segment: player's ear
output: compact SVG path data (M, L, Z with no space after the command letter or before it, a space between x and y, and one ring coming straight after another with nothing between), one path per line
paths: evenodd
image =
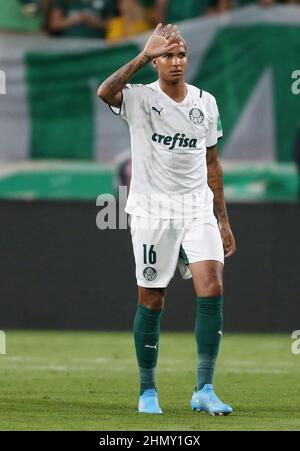
M152 61L152 64L155 70L157 71L158 70L156 58L155 57Z

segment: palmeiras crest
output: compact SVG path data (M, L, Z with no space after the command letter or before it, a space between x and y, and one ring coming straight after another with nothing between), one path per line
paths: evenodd
M196 108L192 108L189 113L189 117L192 122L197 125L199 125L203 122L204 118L204 114L203 113L200 109Z
M151 267L146 267L143 272L144 278L149 281L151 281L155 280L157 276L157 272L155 268Z

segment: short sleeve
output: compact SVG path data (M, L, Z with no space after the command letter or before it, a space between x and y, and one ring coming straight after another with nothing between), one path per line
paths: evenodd
M141 101L142 95L142 91L144 86L139 84L127 84L122 91L122 104L120 108L110 106L111 110L116 114L120 115L131 125L136 119L138 115L139 106Z
M206 147L212 147L216 145L219 139L223 137L223 134L221 121L216 100L213 96L212 96L210 104L210 112L212 120L210 124L208 132L206 138Z

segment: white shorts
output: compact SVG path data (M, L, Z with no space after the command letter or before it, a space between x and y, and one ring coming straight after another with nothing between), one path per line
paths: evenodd
M188 279L192 277L191 273L187 265L195 262L209 260L215 260L224 264L224 252L223 245L217 222L214 216L210 222L204 222L198 219L151 219L133 216L131 218L131 233L136 266L136 277L138 285L144 287L167 287L170 281L173 277L177 266L183 278Z

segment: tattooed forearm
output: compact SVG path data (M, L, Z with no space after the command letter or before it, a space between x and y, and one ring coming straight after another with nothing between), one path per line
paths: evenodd
M120 91L134 74L145 65L149 62L149 58L144 54L137 57L114 73L106 80L107 85L109 90L113 93Z
M220 223L228 222L228 218L226 206L224 198L223 186L222 175L222 169L220 161L216 158L211 162L207 165L208 171L208 184L213 192L214 196L214 208L218 217Z
M104 81L101 85L98 90L98 96L107 103L111 103L117 94L121 92L125 85L136 72L147 64L151 59L144 52L138 55L138 56L115 72Z

